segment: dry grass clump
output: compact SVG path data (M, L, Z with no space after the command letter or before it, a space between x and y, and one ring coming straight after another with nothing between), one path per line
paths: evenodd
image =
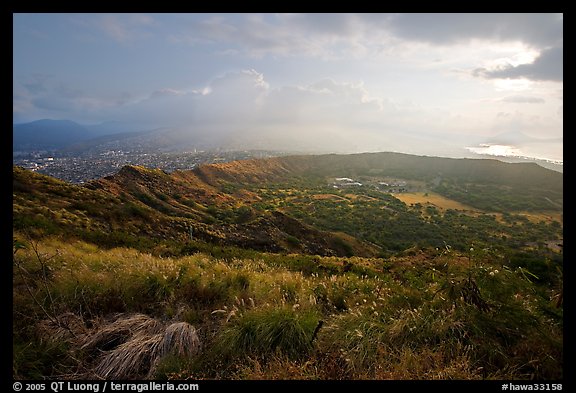
M195 328L186 322L173 323L167 326L161 322L144 314L131 314L129 315L120 315L112 322L99 327L94 334L87 336L81 348L96 351L103 351L101 355L97 357L95 366L90 373L93 376L106 379L140 379L146 377L150 377L154 374L156 367L163 358L169 355L174 355L186 358L191 358L200 352L201 344Z
M195 328L191 325L185 322L179 322L169 325L165 330L160 347L160 353L161 357L171 354L183 357L191 357L197 355L201 348L200 341Z
M116 314L116 318L112 323L106 324L98 329L94 334L87 336L81 348L91 350L97 349L100 350L108 350L113 348L126 341L131 337L139 335L149 336L161 332L164 326L161 322L146 315L142 314L132 314L126 315L120 314Z
M162 334L155 334L151 336L144 334L138 334L128 341L120 345L115 349L104 354L102 358L93 371L98 377L106 379L137 379L143 375L147 375L158 356L159 352L159 346L163 339Z

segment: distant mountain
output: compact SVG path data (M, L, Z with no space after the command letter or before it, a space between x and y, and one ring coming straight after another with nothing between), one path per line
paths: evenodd
M89 132L86 128L72 121L66 120L53 120L45 119L29 123L13 125L13 150L20 150L43 149L56 149L64 146L68 144L91 138L93 134Z
M107 122L95 125L81 125L73 121L67 120L58 120L44 119L26 123L13 125L13 150L45 150L60 149L81 142L111 134L115 134L132 130L129 125L117 122Z

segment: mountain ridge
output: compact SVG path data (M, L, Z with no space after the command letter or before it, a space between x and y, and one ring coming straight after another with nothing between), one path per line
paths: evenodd
M261 178L272 177L281 178L282 174L287 175L297 172L301 173L332 176L356 175L376 170L379 174L400 175L412 178L419 178L439 175L468 177L474 180L491 181L497 183L525 184L528 177L540 187L549 186L555 187L562 183L563 174L543 167L533 162L523 163L507 163L494 159L449 158L411 155L402 153L384 152L382 153L365 153L342 155L338 154L318 155L301 155L237 161L227 163L205 164L193 169L194 173L207 179L216 178L237 181L241 180L246 181L250 174Z
M125 237L125 241L136 241L141 236L179 241L195 240L274 252L294 252L323 255L377 255L381 250L371 239L370 233L343 230L345 222L335 225L309 220L321 200L341 201L342 207L374 203L380 204L391 220L406 210L406 205L389 193L377 190L383 179L393 178L436 193L494 215L525 209L540 212L552 211L555 216L562 213L563 175L534 164L508 164L493 160L452 159L391 153L365 153L353 155L289 156L201 165L191 170L169 172L137 166L124 166L116 174L88 182L82 186L70 184L19 168L13 168L13 185L16 216L15 226L21 228L33 223L57 232L65 231L109 238ZM334 179L343 177L363 180L366 184L349 195L344 190L336 197ZM37 198L46 203L42 209L35 205ZM306 209L314 209L309 213L302 215ZM292 209L294 204L304 210Z

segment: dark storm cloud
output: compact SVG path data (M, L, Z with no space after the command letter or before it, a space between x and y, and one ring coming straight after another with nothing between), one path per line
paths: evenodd
M480 68L473 71L474 76L481 76L486 78L513 79L523 78L535 80L563 81L563 47L556 47L543 50L539 56L535 59L533 63L514 66L511 65L491 70Z
M563 38L563 18L561 14L542 14L532 13L515 14L453 13L447 14L429 13L407 13L379 18L395 35L401 38L435 44L449 44L474 39L483 39L503 41L519 40L537 48L558 46ZM378 16L370 16L369 18L373 23L378 21Z

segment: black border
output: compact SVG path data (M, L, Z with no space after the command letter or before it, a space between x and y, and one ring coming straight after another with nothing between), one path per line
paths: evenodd
M480 389L487 392L501 392L503 384L563 383L563 392L573 385L574 376L573 355L576 345L571 334L564 334L564 381L511 381L507 380L425 381L412 380L402 381L354 381L340 380L318 381L219 381L205 380L180 382L170 381L176 384L183 383L197 383L200 387L199 391L245 390L270 392L274 388L317 391L321 389L336 390L352 390L359 389L366 391L390 390L395 391L406 389L424 392L430 390L446 392L452 391L461 393L468 389ZM13 53L13 13L96 12L135 12L135 6L117 2L112 6L98 2L66 3L28 2L11 2L5 16L5 28L10 30L5 36L10 38L7 49ZM229 12L254 12L287 12L307 8L312 12L313 5L308 3L306 8L292 3L269 3L263 6L252 3L229 5L213 2L179 2L177 6L163 2L138 3L138 12L180 13L185 12L218 12L218 8L226 7ZM447 3L427 2L430 12L450 11L469 12L486 11L486 5L463 3L459 5ZM355 3L351 6L360 12L374 12L374 7L399 8L410 13L410 7L427 8L416 4L386 4L373 1L365 4ZM564 12L565 3L530 3L524 2L521 8L536 12ZM6 372L5 383L10 385L4 391L13 391L14 380L11 371L11 358L6 355L13 353L11 344L9 350L4 350L5 365L1 368ZM570 240L564 242L569 245L563 249L569 253L565 258L564 275L568 278L567 283L574 277L574 263L571 258ZM572 313L574 309L572 285L565 285L564 309ZM564 237L569 240L571 210L564 210ZM350 3L334 2L329 5L337 10L329 12L349 12ZM11 282L3 286L6 293L3 299L12 299L11 278L5 273L6 280ZM565 154L564 161L564 178L571 173L571 157ZM565 321L565 332L571 333L574 325L570 315ZM46 385L45 391L50 391L50 381L21 381L22 384L38 383ZM6 209L4 221L8 232L8 222L12 222L12 210ZM7 233L3 238L6 244L4 249L8 255L10 238ZM7 206L12 200L12 196L5 192L3 198L10 199L5 201ZM83 381L93 383L98 383L102 392L103 381ZM6 108L8 105L10 91L6 89ZM2 168L8 171L11 165L7 162ZM10 332L12 328L11 319L5 317L6 323L10 322ZM500 13L506 4L498 4ZM3 156L7 160L12 155L7 152ZM147 383L150 381L129 381L133 383ZM13 305L11 301L9 308L11 317ZM7 151L11 145L6 143L5 147ZM9 143L13 139L10 132ZM570 56L570 50L566 53Z

